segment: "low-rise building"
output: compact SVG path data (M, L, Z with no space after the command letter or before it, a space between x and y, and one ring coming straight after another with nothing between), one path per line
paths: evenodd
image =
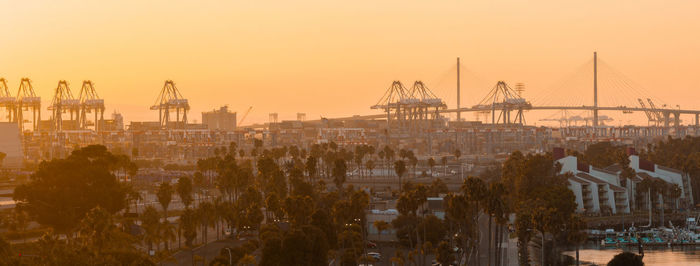
M692 205L693 203L692 194L687 175L678 170L658 165L642 159L631 150L629 156L629 167L636 171L636 176L621 183L622 168L617 163L603 169L595 167L579 161L576 156L563 156L563 149L555 149L554 154L555 160L562 165L560 174L569 173L568 186L576 196L577 212L584 213L601 213L605 214L630 213L636 206L641 205L636 203L637 195L636 188L644 179L655 179L662 180L668 184L678 186L681 191L680 199ZM658 195L660 204L670 204L670 200L664 201L662 195ZM646 201L641 204L646 206Z

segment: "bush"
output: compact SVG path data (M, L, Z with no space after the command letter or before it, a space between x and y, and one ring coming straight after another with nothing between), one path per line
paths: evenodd
M629 252L623 252L618 254L606 265L611 266L643 266L644 264L642 260L642 256Z

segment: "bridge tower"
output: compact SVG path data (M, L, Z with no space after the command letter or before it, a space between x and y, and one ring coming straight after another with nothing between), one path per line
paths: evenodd
M594 91L594 98L593 117L593 124L594 128L597 128L599 124L598 115L598 107L597 86L597 52L594 52L593 64L594 68L593 74L594 74L593 80L594 84L593 83Z
M457 57L457 121L461 121L460 101L460 59L461 58Z

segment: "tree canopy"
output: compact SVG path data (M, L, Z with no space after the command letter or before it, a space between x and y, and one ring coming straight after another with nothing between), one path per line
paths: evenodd
M56 231L62 233L68 233L76 229L80 221L88 211L98 206L109 213L113 214L125 208L127 203L126 199L129 187L119 182L112 172L121 166L118 157L107 151L105 147L95 145L73 151L71 155L64 159L54 159L50 161L40 163L38 169L31 177L31 182L19 186L15 189L14 198L19 208L26 210L31 217L41 224L50 226Z

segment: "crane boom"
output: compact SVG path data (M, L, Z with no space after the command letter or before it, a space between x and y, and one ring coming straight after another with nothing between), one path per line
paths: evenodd
M247 116L252 109L254 107L250 106L244 114L238 123L239 128L240 127Z
M663 118L661 112L658 111L655 105L650 98L647 98L647 100L649 104L653 114L655 114L656 118L656 121L661 122L659 121L663 121Z
M644 101L641 99L639 98L637 99L642 109L644 109L644 112L647 117L649 122L651 122L655 121L655 119L654 117L646 107Z

